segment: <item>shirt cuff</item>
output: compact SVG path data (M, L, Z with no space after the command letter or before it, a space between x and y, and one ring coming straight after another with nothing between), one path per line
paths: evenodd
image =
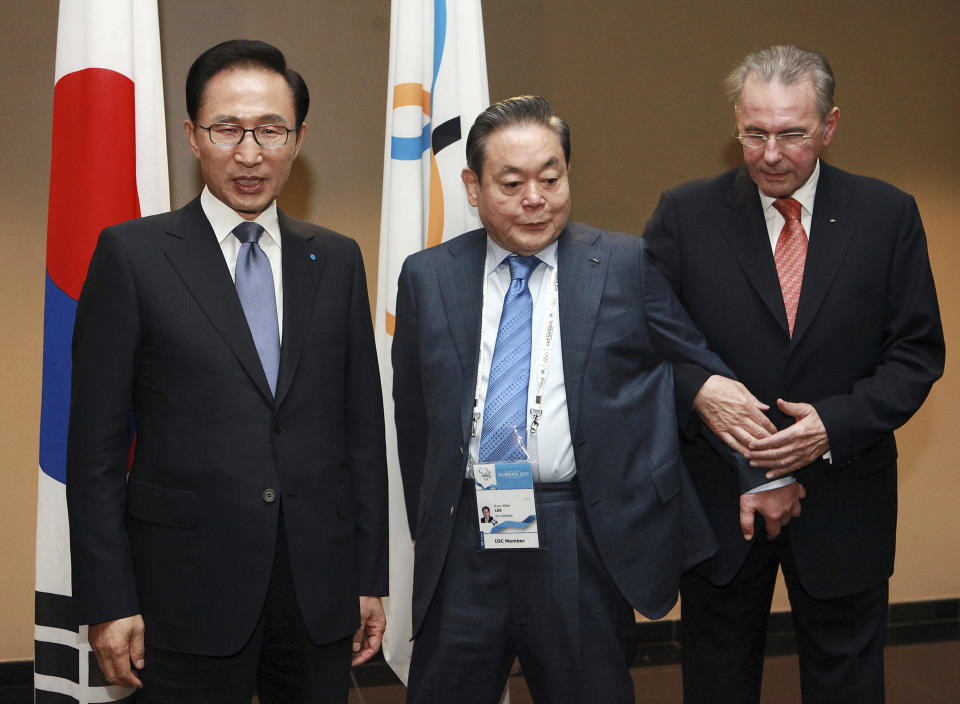
M796 482L796 478L792 476L784 476L769 482L758 486L745 493L758 493L786 486Z

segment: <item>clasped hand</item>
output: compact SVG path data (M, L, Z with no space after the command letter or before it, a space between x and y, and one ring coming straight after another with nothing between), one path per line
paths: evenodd
M784 414L795 418L795 423L779 432L764 413L770 406L760 402L741 382L714 374L703 384L694 401L694 409L713 432L730 447L750 460L750 466L769 469L765 476L770 481L810 464L829 450L829 442L826 430L815 408L809 403L795 403L777 399L777 406Z
M748 449L744 454L752 466L771 469L765 475L767 479L772 480L806 466L825 454L829 449L829 442L826 430L816 410L811 404L786 402L782 399L777 399L777 405L783 413L796 419L794 424L770 436L753 440L748 443Z

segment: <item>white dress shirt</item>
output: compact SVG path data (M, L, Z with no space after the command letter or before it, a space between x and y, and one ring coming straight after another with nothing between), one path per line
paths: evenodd
M535 460L532 479L536 482L562 482L571 480L576 474L565 389L559 324L557 325L549 370L542 398L543 411L537 432L527 438L531 461ZM486 279L486 299L483 306L483 316L478 410L482 412L504 299L510 284L510 269L505 260L511 253L493 242L488 235L484 272ZM527 427L531 421L529 410L535 403L537 393L536 382L537 361L543 341L544 329L548 315L553 271L557 264L557 242L553 243L536 255L542 262L533 271L528 282L533 304L532 320L531 381L528 388L528 404ZM477 437L471 437L468 451L472 463L477 461L482 419L476 425ZM473 476L468 464L467 477Z
M200 200L202 209L210 224L219 243L231 277L235 281L236 263L242 243L231 233L235 227L245 221L238 213L218 199L204 186ZM272 272L276 302L280 340L282 341L283 327L282 263L281 254L281 236L279 228L276 204L274 200L254 221L266 230L259 239L259 245L269 260Z

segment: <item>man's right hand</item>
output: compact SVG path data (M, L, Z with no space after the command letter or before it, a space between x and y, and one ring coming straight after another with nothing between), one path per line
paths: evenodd
M740 498L740 522L744 539L748 541L753 538L755 523L755 512L760 514L765 526L768 541L778 537L782 527L787 525L791 519L801 515L800 500L807 496L803 485L798 482L794 482L788 485L769 490L742 494Z
M742 383L723 376L714 375L709 377L700 389L694 400L694 409L711 430L725 443L737 452L743 454L747 453L749 443L776 433L777 429L764 413L770 407L759 401Z
M107 680L112 684L131 687L142 688L142 683L130 665L139 670L144 667L144 623L140 614L89 626L88 639L97 659L100 669Z

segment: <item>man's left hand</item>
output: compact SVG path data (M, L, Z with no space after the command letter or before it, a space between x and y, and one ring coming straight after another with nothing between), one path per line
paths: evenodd
M747 456L752 467L761 467L770 469L765 476L769 481L801 468L821 457L829 450L829 440L824 426L816 410L811 404L787 402L778 398L777 405L784 414L794 417L796 422L789 427L770 436L750 442Z
M759 513L764 523L768 540L774 540L791 519L800 516L802 511L800 502L806 495L806 490L798 481L785 486L765 491L742 494L740 498L740 521L742 533L745 540L752 540L755 528L755 514Z
M386 620L380 597L360 596L361 625L353 637L353 652L352 665L356 666L367 661L379 650L386 625Z

